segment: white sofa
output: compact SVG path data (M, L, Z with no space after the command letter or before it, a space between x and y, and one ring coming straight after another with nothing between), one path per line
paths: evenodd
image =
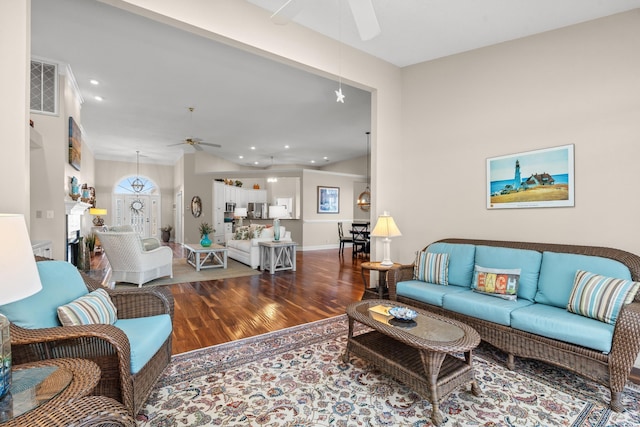
M242 227L238 227L234 233L230 233L226 235L227 256L242 263L246 264L255 269L259 267L260 263L260 254L259 241L272 241L274 238L272 225L263 225L251 224L253 225ZM291 241L291 235L290 231L286 231L285 227L280 226L280 241Z

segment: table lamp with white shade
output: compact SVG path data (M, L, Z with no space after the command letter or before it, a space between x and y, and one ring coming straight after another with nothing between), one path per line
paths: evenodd
M248 213L246 208L238 208L237 206L234 210L234 217L239 219L238 224L238 226L243 226L243 219L247 217Z
M380 264L383 266L392 266L393 264L390 258L390 249L391 237L397 237L402 235L395 222L388 212L384 211L382 215L379 216L376 224L370 235L373 237L383 237L383 259Z
M23 299L36 293L42 289L41 282L28 233L24 216L17 214L0 214L0 252L0 305L8 304ZM11 383L11 346L9 321L0 311L0 398L9 391Z

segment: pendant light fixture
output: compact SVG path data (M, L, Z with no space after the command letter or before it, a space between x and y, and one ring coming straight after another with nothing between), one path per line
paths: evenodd
M140 178L139 177L139 151L136 151L136 162L137 166L136 171L136 178L132 181L131 186L134 192L137 193L141 193L144 189L144 184Z
M357 203L358 207L362 210L368 212L370 209L371 202L370 179L369 173L370 157L370 132L367 130L366 135L367 148L366 165L367 182L366 189L358 196Z

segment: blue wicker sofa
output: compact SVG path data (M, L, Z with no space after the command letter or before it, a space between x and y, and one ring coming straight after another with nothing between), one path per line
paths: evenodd
M622 411L621 394L640 349L640 295L637 291L640 278L640 257L621 250L600 247L463 239L445 239L431 244L418 253L415 263L390 271L388 277L389 295L391 299L459 320L475 328L486 342L507 353L507 366L514 370L514 356L537 359L562 367L607 386L611 393L610 408L615 411Z

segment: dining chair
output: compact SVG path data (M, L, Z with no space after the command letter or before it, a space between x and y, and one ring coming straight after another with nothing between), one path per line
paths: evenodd
M345 243L353 243L353 238L351 237L345 237L344 235L342 222L338 222L339 243L339 254L342 255L344 250Z

